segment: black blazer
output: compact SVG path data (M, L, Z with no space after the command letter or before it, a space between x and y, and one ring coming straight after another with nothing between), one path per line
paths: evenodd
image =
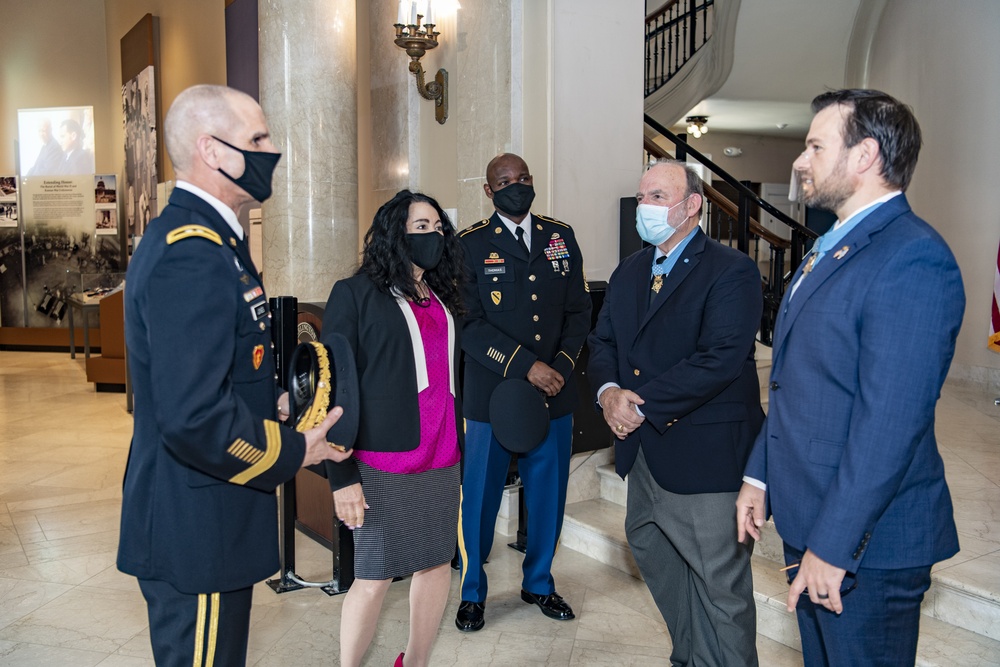
M416 322L406 301L381 293L366 274L360 274L337 282L332 289L323 317L322 335L333 332L342 334L350 344L356 360L360 395L359 433L354 448L384 452L399 452L413 450L419 446L420 424L418 392L426 385L426 370L422 367L418 378L416 355L423 356L423 348ZM463 437L457 372L461 348L459 340L461 323L445 308L449 320L450 344L452 352L450 373L452 393L455 397L456 423L460 447ZM354 457L341 463L326 465L331 488L336 490L361 481Z
M596 390L611 381L638 394L646 402L640 407L647 420L623 441L616 441L616 469L623 478L632 467L641 445L654 480L667 491L686 494L735 491L740 488L744 466L763 419L758 378L754 360L755 338L762 312L761 276L754 262L746 255L707 238L699 229L681 254L655 301L648 307L653 246L628 256L612 274L596 328L589 338L591 386Z

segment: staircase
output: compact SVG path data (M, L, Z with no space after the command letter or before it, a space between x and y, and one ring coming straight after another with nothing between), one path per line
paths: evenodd
M932 584L923 604L917 664L922 667L981 667L1000 665L1000 590L987 591L988 585L975 586L950 574L945 562L932 571ZM592 497L567 504L560 546L579 552L637 578L641 577L628 546L624 531L627 482L618 478L612 462L588 468L581 466L571 479L571 487L593 489ZM759 634L799 651L800 641L795 615L786 612L785 603L788 587L784 574L778 571L783 565L782 543L771 521L762 530L762 539L755 547L752 564ZM761 396L766 410L767 391L765 385L770 371L770 348L757 344L758 374L761 379ZM983 578L997 581L996 572Z

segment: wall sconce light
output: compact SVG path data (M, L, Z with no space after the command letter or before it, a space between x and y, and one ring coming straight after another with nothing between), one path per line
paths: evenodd
M690 134L696 138L700 138L704 134L708 132L707 122L708 118L705 116L690 116L686 118L687 128L687 133Z
M448 72L444 69L439 69L434 81L425 84L425 73L420 61L427 51L438 46L438 37L440 33L434 30L435 26L430 3L425 1L421 3L409 0L400 0L398 18L394 26L396 33L395 44L406 51L411 60L408 70L416 76L417 91L423 98L435 101L435 117L438 123L444 124L448 116Z

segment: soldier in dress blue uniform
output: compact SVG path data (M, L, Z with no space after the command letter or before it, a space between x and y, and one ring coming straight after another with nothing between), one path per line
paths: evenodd
M134 431L124 483L118 568L137 577L148 607L152 648L157 665L243 665L246 656L252 586L279 569L275 489L304 466L349 456L326 445L326 433L343 411L336 407L318 427L302 435L277 423L277 395L267 300L235 213L241 205L270 196L272 172L280 156L274 149L261 108L248 95L220 86L194 86L178 95L165 121L166 146L178 178L167 208L148 227L128 269L125 294L126 338L135 403Z
M534 197L533 180L525 161L512 153L495 157L487 167L484 189L497 211L491 217L461 232L467 266L466 303L469 313L463 328L465 444L459 549L462 567L461 601L455 623L461 631L475 631L483 628L487 583L483 565L491 550L497 514L511 455L497 442L490 425L489 406L492 392L504 379L526 379L547 396L550 422L546 440L527 453L519 454L518 469L523 483L528 517L527 550L523 565L522 600L538 605L546 616L564 621L575 617L570 607L557 593L550 568L562 526L572 442L572 414L579 397L573 378L573 369L590 327L591 303L583 270L582 256L572 229L564 223L528 212Z

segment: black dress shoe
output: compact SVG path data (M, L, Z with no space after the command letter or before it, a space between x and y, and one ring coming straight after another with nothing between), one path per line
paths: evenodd
M467 601L462 601L459 606L455 621L456 625L460 631L467 632L472 632L477 631L483 628L485 623L484 618L484 604Z
M554 592L548 595L537 595L521 589L521 598L524 602L536 604L547 617L559 620L570 620L575 618L573 611L558 593Z

